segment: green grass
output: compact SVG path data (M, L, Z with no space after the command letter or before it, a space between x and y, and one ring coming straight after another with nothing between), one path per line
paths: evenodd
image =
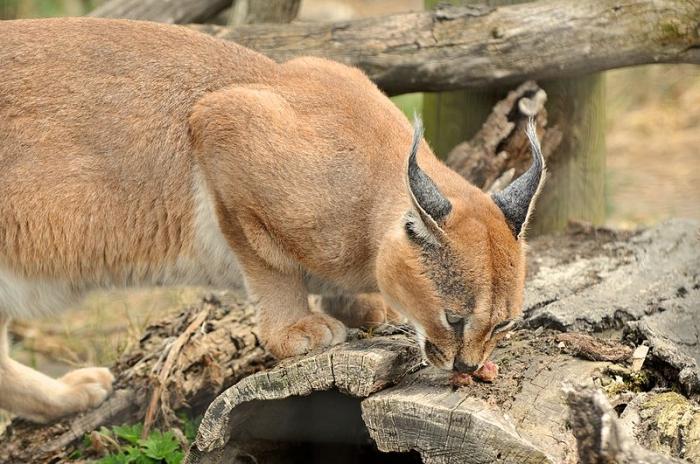
M143 431L143 424L138 424L103 427L98 431L85 437L81 446L69 456L74 460L85 460L100 454L99 458L95 462L99 464L179 464L183 459L187 444L192 442L195 438L199 420L193 420L186 416L181 416L183 424L182 430L187 442L183 445L172 430L165 431L158 429L151 430L146 437L142 439Z

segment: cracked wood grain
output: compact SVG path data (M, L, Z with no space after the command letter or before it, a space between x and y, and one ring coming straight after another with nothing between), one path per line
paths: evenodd
M227 444L232 430L245 426L246 417L241 418L233 412L239 405L256 400L278 400L296 396L306 396L313 392L334 389L351 396L363 398L396 382L419 363L420 356L416 345L407 342L404 337L361 340L353 344L335 347L323 353L281 362L273 369L248 377L217 398L210 406L201 424L195 445L200 452L208 452L222 447Z
M530 278L526 291L525 303L527 323L533 327L541 325L569 331L599 331L611 328L622 328L626 322L639 319L650 314L678 307L677 315L694 314L699 306L700 270L700 250L698 238L698 223L690 220L673 220L637 233L618 233L598 229L600 252L590 247L591 242L576 243L575 236L554 236L533 242L530 264ZM550 247L558 247L562 252L545 252Z
M545 463L554 462L544 451L522 436L513 423L505 417L502 410L482 399L469 397L463 393L446 388L437 390L430 379L426 379L425 374L417 374L417 379L407 385L402 384L371 396L362 402L362 416L371 436L382 452L406 452L413 449L420 450L422 461L428 464L441 464L451 462L480 463L500 462L507 463Z

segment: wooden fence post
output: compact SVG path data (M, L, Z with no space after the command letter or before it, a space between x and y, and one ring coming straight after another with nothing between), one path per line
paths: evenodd
M559 126L563 134L563 141L549 162L549 179L538 202L533 223L530 228L531 235L564 229L570 219L600 224L605 220L605 159L604 74L597 73L586 76L538 82L548 95L549 124ZM444 159L450 150L459 143L472 137L479 129L497 101L503 98L510 88L498 88L479 90L463 90L448 92L426 93L423 100L423 116L428 140L438 156ZM486 0L487 4L496 6L524 3L528 0ZM447 0L454 5L462 5L485 2L470 0ZM432 8L446 0L425 0L426 8Z

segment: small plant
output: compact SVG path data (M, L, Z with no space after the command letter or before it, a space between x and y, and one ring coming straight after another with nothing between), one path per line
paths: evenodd
M187 443L182 443L172 431L164 431L157 429L150 431L146 437L142 439L143 425L139 424L115 426L108 428L104 427L85 437L82 447L70 456L75 459L84 458L88 455L96 453L104 456L95 461L100 464L179 464L184 456L184 447L194 440L197 428L199 422L182 415L181 419L183 424L182 429L186 439Z

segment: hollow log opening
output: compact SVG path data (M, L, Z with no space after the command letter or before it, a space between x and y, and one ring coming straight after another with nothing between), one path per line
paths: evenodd
M371 438L362 417L361 399L348 396L336 390L316 392L304 397L290 397L285 399L268 401L256 400L242 404L236 411L231 423L232 436L222 454L236 463L291 463L318 464L331 462L341 464L349 463L416 464L423 462L418 452L381 452Z

